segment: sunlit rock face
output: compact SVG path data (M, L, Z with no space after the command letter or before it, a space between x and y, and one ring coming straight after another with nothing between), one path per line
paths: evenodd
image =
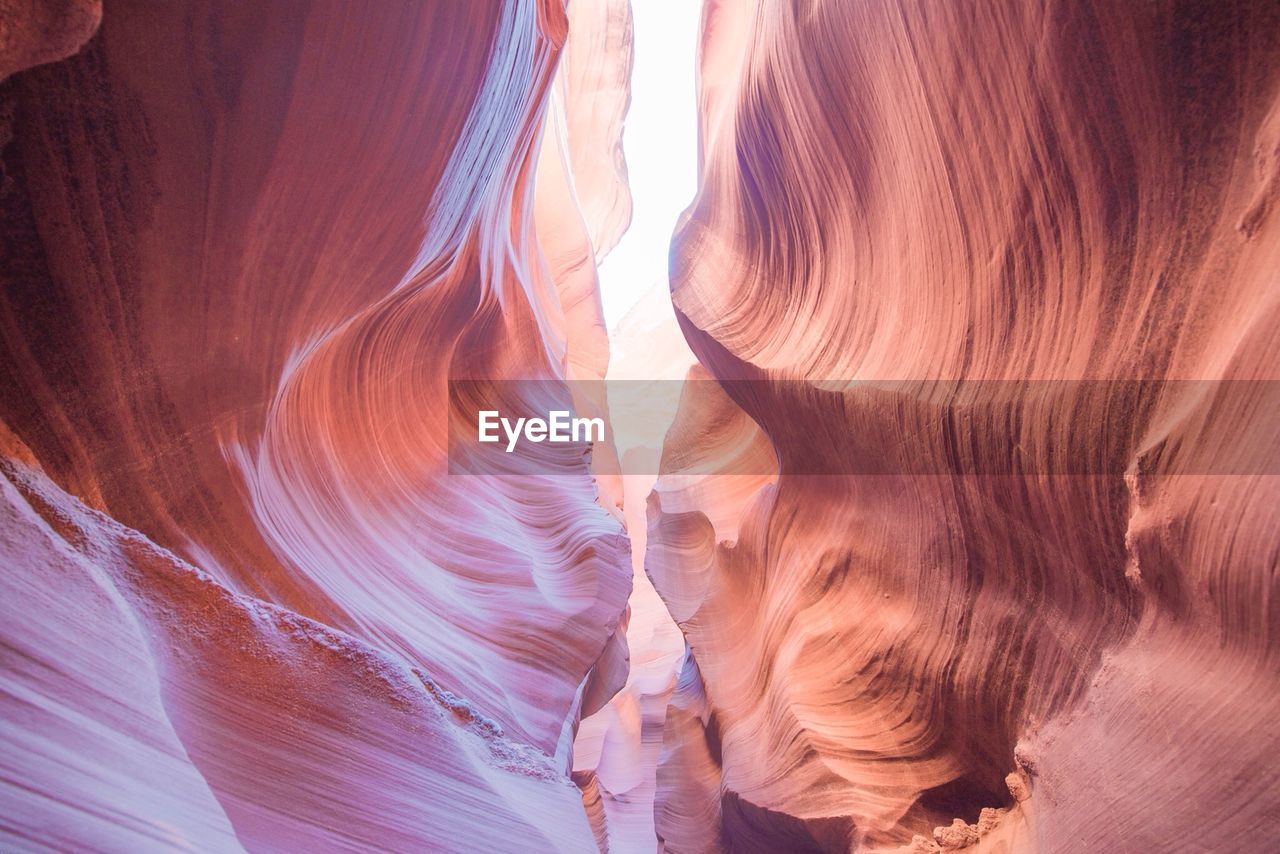
M626 224L627 196L616 154L628 40L615 3L583 37L573 87L610 92L614 112L593 122L552 101L553 78L570 23L560 2L197 3L109 0L99 32L71 59L21 72L6 83L4 292L0 300L0 419L6 427L3 626L5 729L0 831L8 838L72 848L179 844L198 849L380 847L404 850L591 850L596 846L579 791L569 780L572 737L588 682L605 698L627 677L616 639L632 578L623 530L583 463L544 478L447 477L448 380L602 376L607 358L592 265ZM54 45L24 45L11 62L6 3L6 70L71 54L63 26ZM595 144L613 168L576 182L571 146L584 161Z
M669 441L712 450L728 430L761 430L777 458L777 478L746 483L729 455L723 481L662 478L651 501L647 569L692 649L667 715L655 818L666 851L967 848L998 851L1255 850L1280 805L1280 672L1276 667L1277 478L1220 472L1212 460L1243 444L1276 456L1278 422L1265 381L1280 376L1280 224L1274 206L1280 179L1280 11L1274 4L819 2L716 2L706 4L700 70L703 154L700 195L675 238L672 296L693 351L716 378L756 382L727 388L729 401L694 400ZM1151 399L1133 400L1128 379L1248 380L1233 386L1168 385ZM1031 381L1097 379L1082 395L1036 399ZM963 397L953 381L1009 380L1003 396ZM1014 447L1019 465L1005 474L965 473ZM1087 474L1063 474L1052 465L1065 452L1099 464ZM1199 475L1172 474L1193 451L1208 463ZM848 387L854 381L938 380L932 384ZM882 471L882 475L806 475L826 463L831 471Z
M700 192L674 236L671 287L642 299L609 341L596 266L626 231L632 208L620 143L634 46L626 0L272 1L0 0L0 211L0 849L598 851L1265 851L1280 808L1277 474L1280 362L1280 9L1273 3L706 0L699 62ZM669 413L642 397L625 405L673 420L663 446L620 442L533 476L450 475L451 380L668 380L693 378ZM587 387L573 405L617 422L633 416ZM1242 448L1253 467L1226 473Z
M628 107L633 51L631 5L625 0L596 0L568 3L568 36L556 75L557 93L565 107L563 132L569 143L563 147L571 163L577 206L587 226L587 236L597 259L602 257L615 246L631 221L631 198L622 146L623 123Z
M541 850L584 851L594 846L577 791L551 756L503 732L474 705L452 695L407 659L277 606L231 592L215 579L57 488L10 435L4 441L1 557L6 570L0 580L5 608L5 648L0 700L5 722L2 770L3 837L17 850L33 845L72 850L287 850L384 849L509 850L513 834Z

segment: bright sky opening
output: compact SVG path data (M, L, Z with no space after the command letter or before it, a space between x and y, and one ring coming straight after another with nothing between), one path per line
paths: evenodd
M606 325L610 330L655 285L666 287L669 243L677 218L694 198L697 176L697 125L695 91L695 63L701 4L698 0L633 0L634 62L631 83L631 105L625 122L623 142L633 200L633 218L629 229L598 269Z

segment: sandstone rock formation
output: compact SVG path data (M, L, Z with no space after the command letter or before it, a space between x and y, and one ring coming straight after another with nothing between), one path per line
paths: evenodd
M6 839L67 847L316 848L503 850L517 838L539 850L594 848L579 792L569 780L571 745L585 683L621 621L631 577L622 524L601 505L585 465L542 479L448 478L445 467L449 379L560 378L608 359L592 281L569 280L563 249L578 247L592 270L594 234L611 240L625 222L626 192L618 174L573 181L571 147L616 161L619 105L607 121L560 108L565 132L548 130L548 103L569 23L562 3L178 3L114 0L97 34L76 57L15 75L5 86L13 139L6 149L4 289L0 302L0 419L7 425L5 522L3 828ZM625 81L626 18L613 3L597 47L584 32L578 87ZM13 68L71 52L66 37L41 45L42 24L13 28L6 8L6 59ZM568 211L578 231L548 231L547 218ZM568 171L538 170L540 152ZM10 50L10 33L38 40Z
M690 659L668 719L656 817L667 851L981 848L995 851L1258 850L1280 803L1276 592L1277 410L1280 226L1274 211L1280 100L1280 17L1274 4L962 3L707 3L701 59L703 164L700 194L677 236L672 296L693 351L777 454L777 482L736 496L737 479L702 482L704 508L654 495L647 568L690 644ZM709 401L691 408L672 443L711 448L727 421ZM1242 447L1271 468L1234 469L1225 459ZM1064 455L1087 463L1081 472L1059 467ZM1013 454L1010 468L986 469L992 458Z
M0 0L0 211L0 850L153 850L1121 852L1268 851L1280 811L1280 338L1280 7L1269 1L705 0L699 62L700 186L674 237L670 292L651 293L616 330L605 330L596 265L622 237L633 212L621 144L634 45L626 0L415 0L267 2L244 0ZM532 409L566 400L617 428L586 457L531 448L532 475L451 473L450 440L472 426L449 389L460 380ZM609 398L603 380L655 383L652 397ZM638 437L637 418L661 425L662 442Z

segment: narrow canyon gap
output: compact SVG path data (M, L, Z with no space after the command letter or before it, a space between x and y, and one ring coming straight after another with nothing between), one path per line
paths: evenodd
M607 386L614 431L612 439L620 458L626 525L630 542L633 579L625 638L630 661L626 683L602 709L583 720L575 741L574 778L584 790L588 809L609 852L652 852L658 847L653 810L666 711L686 652L683 637L644 571L647 530L647 498L655 483L663 433L676 415L668 388L677 385L695 360L685 344L670 302L667 264L670 241L678 218L692 201L697 185L697 120L695 78L701 4L692 0L654 0L633 4L633 50L628 111L622 139L633 206L629 228L599 266L601 299L611 344Z
M1280 654L1280 6L1270 0L957 0L377 0L9 0L0 5L0 848L8 850L1029 853L1269 850L1280 813ZM608 431L585 455L534 442L510 453L525 469L458 472L457 435L477 429L471 407L544 418L566 402Z

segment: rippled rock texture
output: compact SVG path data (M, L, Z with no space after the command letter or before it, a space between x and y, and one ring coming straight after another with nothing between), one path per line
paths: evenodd
M0 304L0 415L5 431L1 833L15 846L225 849L594 850L593 832L569 773L572 738L588 683L622 684L626 658L608 655L632 582L625 533L583 464L543 479L451 478L444 473L449 378L602 376L607 358L592 261L615 241L630 211L618 145L630 46L626 5L609 4L565 46L570 21L561 2L198 3L108 0L99 31L75 57L14 75L5 85L4 288ZM92 6L30 9L4 4L6 70L67 56L92 33ZM587 113L564 101L565 90L610 107ZM574 73L555 77L566 50ZM574 159L592 165L576 182Z
M1280 688L1275 475L1172 475L1182 454L1249 445L1275 457L1279 419L1262 383L1280 376L1280 218L1280 10L1272 3L1133 3L711 2L705 6L701 67L702 170L700 195L676 234L672 296L691 346L706 370L726 383L725 399L690 400L668 446L744 448L757 430L777 457L777 482L744 483L741 474L660 483L651 503L647 568L692 650L668 714L655 821L667 850L879 850L1098 851L1263 850L1280 804ZM1237 386L1171 385L1153 400L1128 400L1122 379L1247 380ZM1102 380L1069 404L1034 397L1029 380ZM1012 474L965 474L973 462L1008 445L1020 455ZM876 476L805 476L823 452ZM1086 476L1054 473L1055 453L1110 460ZM951 380L1012 382L1005 396L962 397ZM936 380L909 392L879 380Z
M193 2L166 0L0 0L3 252L0 272L0 848L77 850L822 851L1268 851L1280 812L1279 475L1227 466L1232 453L1273 462L1280 448L1280 272L1280 8L1273 2L706 0L699 63L700 189L673 240L671 293L647 297L624 323L613 373L595 266L623 235L632 213L620 143L632 57L630 9L624 0ZM590 460L547 457L535 476L448 475L449 381L659 379L693 376L662 448L597 446ZM656 478L625 472L625 454L667 461ZM575 407L609 417L605 397L584 392Z

